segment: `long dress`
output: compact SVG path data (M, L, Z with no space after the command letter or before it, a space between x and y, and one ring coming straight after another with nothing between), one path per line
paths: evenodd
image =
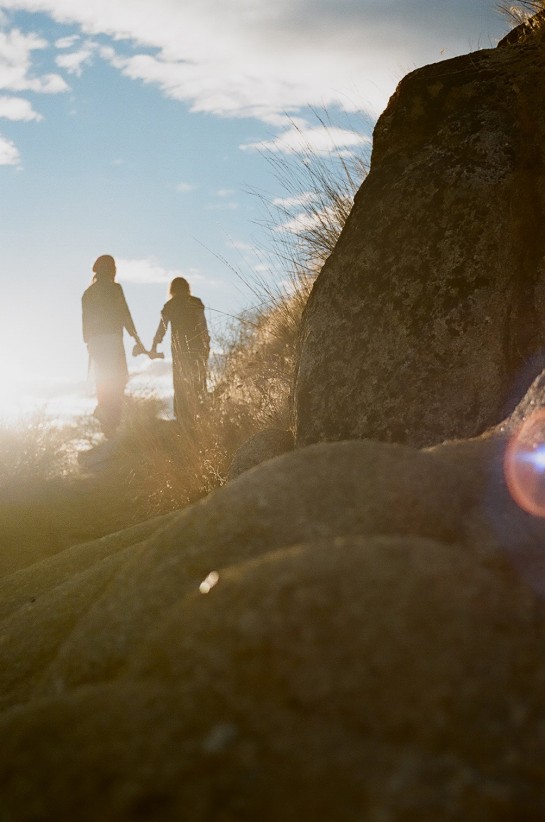
M207 389L206 377L210 341L202 301L196 297L180 294L171 298L164 306L161 312L161 319L153 341L154 346L159 345L165 336L169 323L171 330L171 347L173 367L174 413L177 420L190 425L197 415L205 400Z
M131 336L136 336L136 331L121 285L111 281L96 281L84 293L82 299L82 314L83 336L88 348L96 383L97 404L94 414L99 421L106 436L112 436L121 420L125 388L128 380L128 371L123 339L123 330L126 329Z

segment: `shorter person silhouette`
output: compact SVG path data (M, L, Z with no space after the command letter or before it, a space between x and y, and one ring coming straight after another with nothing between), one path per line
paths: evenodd
M109 255L101 255L93 265L94 276L91 284L82 295L82 314L83 338L87 346L96 381L97 405L93 414L99 421L106 437L111 437L117 429L121 420L125 388L128 380L128 371L123 339L124 328L133 337L137 345L143 348L130 313L121 285L115 282L116 268L114 258Z
M177 421L189 424L195 419L206 398L207 388L206 378L210 344L210 340L202 300L190 294L190 286L184 277L176 277L171 282L169 288L169 299L161 311L161 318L149 354L153 359L157 354L157 347L162 341L170 323L173 372L174 404L174 413Z

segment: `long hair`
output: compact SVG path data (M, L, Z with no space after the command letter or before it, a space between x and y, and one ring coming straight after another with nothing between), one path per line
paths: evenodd
M94 272L93 283L110 280L112 283L115 279L116 273L116 266L114 258L110 255L102 255L97 258L93 266L92 271Z
M172 297L179 294L186 296L190 296L190 287L188 282L185 278L181 277L176 277L170 282L169 289L169 296Z

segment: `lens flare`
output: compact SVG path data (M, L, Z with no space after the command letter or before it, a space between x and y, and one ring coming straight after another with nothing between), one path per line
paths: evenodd
M512 497L519 507L536 517L545 517L545 409L539 409L526 419L509 443L505 453L504 464L504 474L507 486Z

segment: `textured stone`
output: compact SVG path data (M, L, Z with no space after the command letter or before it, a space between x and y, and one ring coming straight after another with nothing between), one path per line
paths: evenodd
M464 515L471 508L476 490L464 483L464 472L451 463L447 471L435 456L404 447L368 441L317 445L279 457L249 472L167 522L166 528L159 519L155 534L105 558L100 550L94 563L85 567L92 550L84 546L81 572L73 573L76 546L67 553L68 573L61 573L62 554L26 573L22 571L2 582L12 605L4 607L0 648L0 705L7 706L32 697L41 697L107 679L124 667L128 655L151 625L160 622L182 595L196 590L209 573L293 544L348 535L397 534L417 535L449 542L459 540Z
M244 472L270 459L292 450L294 446L294 438L291 431L280 429L267 429L257 433L237 449L229 469L228 480L234 479Z
M523 394L516 382L545 337L545 234L542 228L545 218L545 48L529 41L467 55L420 69L404 78L376 126L370 172L356 197L354 207L333 253L317 279L305 311L294 399L297 444L365 437L405 442L418 446L433 444L449 438L474 436L500 420L514 388Z
M46 820L244 820L357 819L460 820L542 818L545 751L545 609L536 592L545 592L545 521L521 512L507 494L501 470L509 426L479 439L446 443L427 451L371 441L318 444L287 454L249 471L188 510L87 546L78 546L3 580L4 604L0 626L0 671L3 709L0 713L0 818Z
M186 593L131 651L128 667L102 684L72 689L6 712L0 720L0 812L5 819L112 820L139 819L244 820L359 819L460 820L539 818L545 811L542 790L545 756L545 671L541 651L545 637L542 610L502 564L477 560L459 547L412 537L351 538L291 547L225 570L210 594Z

